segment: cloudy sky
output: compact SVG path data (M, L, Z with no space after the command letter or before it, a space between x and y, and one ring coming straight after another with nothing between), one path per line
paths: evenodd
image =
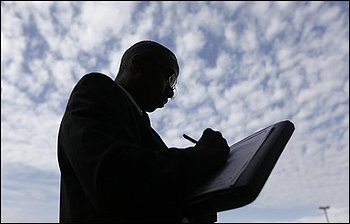
M181 137L184 132L198 139L206 126L221 131L228 142L232 144L266 126L282 120L292 120L296 129L259 196L254 202L244 207L219 213L218 222L326 222L325 216L318 206L331 206L327 211L331 222L349 222L349 2L13 2L1 1L1 222L58 222L59 172L56 154L56 146L58 129L70 92L81 76L92 71L102 72L114 79L123 52L136 41L147 39L158 41L171 49L177 55L180 66L180 75L177 87L177 97L165 107L151 114L152 124L169 146L185 147L191 144Z

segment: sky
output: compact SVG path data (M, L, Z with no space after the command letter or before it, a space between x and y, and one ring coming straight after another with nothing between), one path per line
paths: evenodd
M164 107L150 114L152 125L169 147L186 147L192 145L182 137L183 132L197 139L207 127L220 131L230 145L267 126L283 120L291 120L296 129L256 200L243 207L218 213L218 222L321 222L326 222L325 214L318 206L330 206L327 212L330 222L349 223L349 2L261 2L170 2L119 2L53 2L19 2L1 1L1 222L58 222L59 190L60 176L56 151L58 129L68 98L73 87L84 74L95 71L104 73L112 78L117 74L122 53L134 43L141 40L154 40L166 46L176 54L180 67L180 74L177 86L177 96Z

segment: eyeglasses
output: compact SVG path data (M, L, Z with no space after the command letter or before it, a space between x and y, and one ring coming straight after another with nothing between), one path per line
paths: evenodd
M177 83L177 78L176 73L173 73L168 79L168 81L170 88L172 92L172 97L170 99L172 100L176 97L177 93L176 85Z
M173 73L168 79L169 85L172 90L175 90L177 82L177 78L176 73Z

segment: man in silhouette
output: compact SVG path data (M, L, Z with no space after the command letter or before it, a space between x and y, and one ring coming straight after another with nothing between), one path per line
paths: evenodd
M90 73L82 77L72 91L60 127L58 137L58 160L61 173L60 204L60 222L175 222L180 222L184 220L183 207L186 197L226 162L229 151L229 147L220 132L207 128L203 133L197 144L186 149L168 148L150 124L148 113L164 106L170 98L174 97L174 90L179 73L179 68L176 57L169 49L158 43L151 41L140 41L129 48L123 55L118 73L114 81L106 75L99 73ZM202 216L187 219L192 220L203 221Z

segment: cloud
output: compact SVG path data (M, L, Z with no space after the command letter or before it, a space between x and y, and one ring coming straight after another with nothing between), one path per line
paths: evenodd
M7 181L1 183L2 193L2 208L1 212L2 218L2 222L58 222L58 207L57 198L59 195L59 177L56 172L46 171L40 169L36 169L29 165L25 165L22 163L8 163L1 172L2 178Z
M177 97L164 108L151 114L152 124L169 146L185 147L192 145L181 137L185 132L198 140L206 127L222 131L230 145L264 127L280 120L291 119L297 128L257 200L245 207L235 210L219 213L219 221L240 220L244 221L293 222L323 221L324 217L317 207L324 204L331 205L330 216L341 222L348 221L349 175L349 40L348 3L314 2L196 2L21 2L1 2L1 62L2 194L2 221L57 222L59 172L56 156L56 145L58 128L71 90L82 75L92 71L101 71L113 78L117 72L122 54L134 42L144 39L153 39L162 43L174 51L180 64L180 72ZM271 215L261 216L269 211L281 215L274 219ZM291 211L295 216L287 216Z

